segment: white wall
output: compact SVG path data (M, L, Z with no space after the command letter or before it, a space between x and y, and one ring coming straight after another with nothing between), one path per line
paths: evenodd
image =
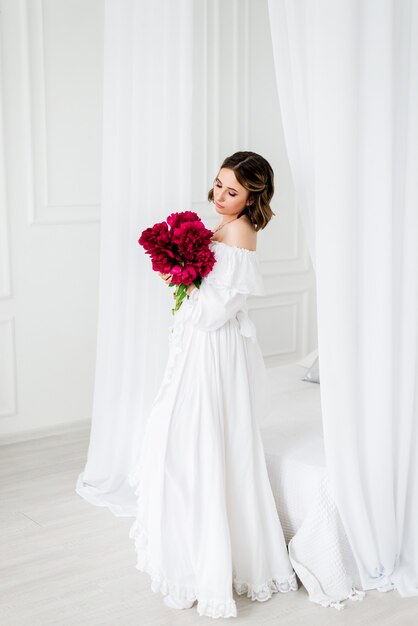
M0 443L62 430L90 419L93 395L98 294L101 144L103 0L0 0L0 102L1 108L0 193ZM316 347L315 287L314 278L295 205L291 180L278 113L279 105L275 85L266 0L195 0L195 30L194 207L208 226L213 228L219 219L205 196L223 158L240 148L259 152L270 161L276 174L275 217L259 235L258 248L268 294L249 301L251 316L257 325L259 339L268 366L295 360Z
M3 192L0 197L0 433L4 442L48 427L60 428L69 423L91 419L98 297L102 86L103 4L101 0L0 0L1 27L0 40L2 130L3 134L0 176Z

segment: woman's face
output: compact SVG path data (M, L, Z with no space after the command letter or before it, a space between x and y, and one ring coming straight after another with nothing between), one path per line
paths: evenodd
M238 215L247 204L249 193L237 180L233 170L226 168L221 168L214 182L213 190L214 202L217 212L222 215L231 216Z

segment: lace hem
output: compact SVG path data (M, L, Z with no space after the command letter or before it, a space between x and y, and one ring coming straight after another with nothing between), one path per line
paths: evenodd
M260 602L268 600L272 597L272 594L278 592L285 593L298 590L298 586L295 572L289 578L277 578L275 577L260 585L254 586L244 581L234 578L233 583L234 588L238 595L247 594L247 597L254 601L256 600Z
M226 601L217 599L201 597L197 598L197 591L193 588L188 588L174 583L165 578L152 563L148 551L148 536L139 519L137 518L131 527L129 533L129 537L134 540L137 557L136 569L146 573L151 577L151 590L156 593L160 592L164 595L169 595L182 601L193 602L197 600L197 611L200 616L205 616L215 618L237 617L236 603L232 598Z
M344 600L362 601L366 594L363 590L360 590L353 586L350 593L347 597L342 600L323 600L318 602L321 606L326 607L334 608L339 611L344 609L345 605Z
M191 602L197 600L197 611L199 615L215 618L237 617L237 609L234 599L223 600L201 597L197 598L197 593L195 589L177 585L164 577L152 562L149 552L149 546L148 535L142 523L141 492L141 480L143 465L141 456L140 461L134 469L128 476L128 483L132 486L137 497L137 513L136 518L129 530L129 538L134 540L135 550L137 554L136 569L146 573L151 577L151 588L154 593L160 592L164 595L168 594L183 601ZM297 591L298 587L295 572L289 577L284 579L275 577L260 585L256 586L250 584L233 576L233 588L239 596L246 593L248 598L262 602L270 599L273 593L280 592Z
M137 569L146 573L151 577L151 588L154 593L160 592L164 595L170 595L183 601L191 602L197 600L197 611L200 616L205 616L215 618L224 617L222 618L236 617L237 613L236 604L232 598L227 601L201 597L198 600L195 588L187 588L176 584L166 579L159 571L152 562L149 552L149 548L148 535L142 523L141 495L141 480L143 464L142 463L142 458L133 471L129 474L128 479L129 484L134 488L134 493L138 497L137 516L129 531L129 538L133 539L137 556L136 570Z
M182 601L191 602L197 601L197 611L199 615L215 618L222 618L237 617L236 603L232 598L226 601L210 598L198 598L196 590L175 584L164 577L151 563L147 549L148 543L147 533L137 518L129 531L129 538L134 539L137 556L136 569L146 573L151 577L151 590L156 593L160 592L164 595L169 595ZM233 578L233 588L238 595L246 594L253 601L263 602L269 600L275 592L286 593L290 591L297 591L298 587L295 574L286 579L273 578L261 585L255 586L241 580Z

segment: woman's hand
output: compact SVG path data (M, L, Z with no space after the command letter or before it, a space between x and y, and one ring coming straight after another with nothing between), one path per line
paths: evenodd
M157 273L160 275L160 276L168 286L171 282L172 274L163 274L160 272Z
M168 285L171 283L172 275L170 274L164 274L160 272L158 272L158 273L164 282ZM196 287L193 282L188 288L186 291L187 295L190 295L193 290L197 288Z

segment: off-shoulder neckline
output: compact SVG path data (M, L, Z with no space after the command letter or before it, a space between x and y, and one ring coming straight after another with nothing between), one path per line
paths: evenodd
M216 243L221 244L227 247L228 248L230 248L253 254L256 254L257 251L256 250L252 250L245 248L228 244L225 243L221 241L215 239L211 239L211 241Z

